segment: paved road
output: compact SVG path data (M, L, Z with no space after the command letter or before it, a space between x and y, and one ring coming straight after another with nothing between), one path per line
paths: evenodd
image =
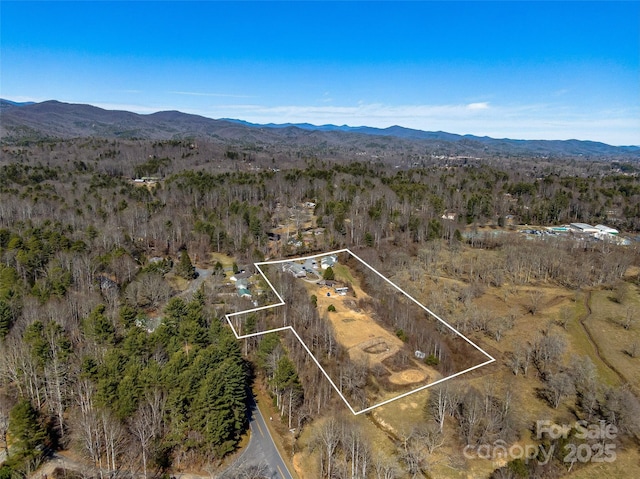
M249 444L235 462L226 470L213 476L219 479L236 479L244 477L251 467L261 471L264 476L270 479L293 479L293 478L275 445L264 418L252 399L250 415L250 426L251 432ZM99 472L85 463L77 462L67 457L54 452L46 463L30 476L31 479L38 479L44 475L51 476L57 467L76 472L83 473L91 471L97 476ZM200 476L193 474L184 474L178 473L174 476L195 479L205 479L212 476ZM105 469L104 473L107 477L112 472ZM4 451L0 451L0 459L3 459L2 455ZM139 477L141 474L133 474L133 477Z
M293 478L279 452L270 433L264 418L257 406L254 400L252 400L250 415L250 426L251 434L248 446L235 463L220 476L221 479L230 479L235 477L238 472L250 467L261 467L266 469L265 475L271 479L293 479Z
M211 276L213 269L205 269L195 268L195 271L199 274L195 279L191 281L188 287L185 291L180 294L180 296L186 296L191 295L197 291L198 289L207 278Z
M195 279L191 280L187 288L176 296L183 298L187 301L191 300L191 296L195 293L205 280L211 276L213 269L206 269L194 268L198 275ZM157 313L159 314L148 319L146 325L148 332L153 332L158 328L162 321L162 313ZM161 311L165 308L163 307Z

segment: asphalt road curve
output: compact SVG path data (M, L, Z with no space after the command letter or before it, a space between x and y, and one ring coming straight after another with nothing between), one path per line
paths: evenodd
M230 479L239 477L243 477L243 473L247 471L251 468L257 468L261 469L264 475L271 479L293 479L282 457L277 449L272 436L262 415L254 400L252 399L250 414L250 424L251 434L249 444L238 459L221 475L221 479Z

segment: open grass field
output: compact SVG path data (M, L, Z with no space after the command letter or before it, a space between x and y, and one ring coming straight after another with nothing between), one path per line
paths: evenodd
M165 278L169 283L174 290L181 292L187 289L189 285L189 281L179 276L172 272L165 274Z
M333 288L312 283L304 283L309 295L316 294L318 311L327 313L327 317L331 323L337 340L347 351L352 360L367 365L370 371L376 367L383 367L389 372L388 381L398 386L418 386L440 379L441 375L433 368L412 358L413 351L405 351L411 358L402 370L391 370L383 363L407 347L396 335L381 325L374 319L371 311L358 308L356 298L368 298L369 294L363 290L355 277L346 265L338 264L333 268L338 280L351 284L352 290L344 296L335 293ZM398 395L398 390L386 394L382 392L377 400L384 400ZM327 312L330 306L336 309L332 312Z
M562 363L568 365L574 358L587 357L594 363L600 383L616 387L626 380L636 387L640 386L640 358L632 358L628 351L633 341L640 340L640 316L625 330L623 320L629 308L640 312L640 290L629 281L630 286L622 302L613 301L611 290L574 290L548 283L517 285L486 286L464 306L483 311L489 323L497 318L510 318L510 325L499 339L481 330L471 330L466 336L496 357L496 364L462 376L459 380L465 384L497 397L503 397L508 389L512 395L512 403L517 409L515 417L520 445L535 444L530 428L536 421L545 419L568 423L576 420L575 398L568 398L555 410L540 394L545 384L532 363L526 376L521 372L515 376L506 361L510 353L543 335L558 335L566 345ZM371 312L358 308L358 299L368 299L373 293L363 289L358 279L362 272L357 273L344 264L334 266L337 281L352 286L347 296L337 295L333 289L310 282L305 284L308 294L317 296L317 310L331 322L336 338L354 360L385 366L385 360L403 349L404 344L396 335L374 319ZM390 451L419 424L424 424L429 417L425 410L431 389L426 389L386 404L352 420L366 429L377 450ZM400 268L391 280L446 320L465 310L459 297L468 284L458 279L431 275L422 270L417 278ZM445 444L428 457L430 475L434 477L469 479L486 477L505 462L482 459L464 459L461 454L464 447L452 432L457 427L449 417L445 423ZM640 470L640 452L632 448L619 448L616 462L591 464L571 472L568 477L583 479L600 477L627 478L630 472ZM399 385L423 384L438 376L435 370L414 359L410 350L412 362L401 371L388 370L387 382ZM296 456L297 470L316 471L318 462L317 451ZM307 450L313 442L313 428L309 428L299 444ZM398 395L391 391L381 391L376 402ZM331 304L336 312L326 312ZM623 381L616 371L623 371Z
M599 479L603 478L612 479L626 479L637 478L640 470L640 451L635 447L626 447L624 450L620 448L616 448L616 458L614 462L606 463L591 463L570 473L566 477L572 479Z
M212 252L210 254L209 261L212 265L219 261L222 265L224 269L231 269L235 260L233 257L220 253Z
M334 305L336 312L327 313L335 332L336 338L346 349L351 350L353 347L377 337L386 342L388 346L397 349L402 343L394 334L388 331L375 322L366 311L359 310L355 305L353 295L341 296L335 293L333 288L311 284L307 286L311 294L316 294L318 311L322 312L327 311L330 305ZM364 292L360 289L358 297L364 297Z
M621 320L629 306L640 312L640 296L637 288L630 288L623 305L610 300L611 291L578 292L555 285L544 284L536 286L517 286L487 287L483 294L472 301L475 306L491 312L494 317L510 315L514 318L513 327L498 341L488 336L480 337L472 332L470 338L504 354L514 350L517 345L531 341L544 330L562 337L566 342L564 361L567 365L572 357L588 356L596 367L600 381L610 386L618 386L621 380L606 362L624 373L628 380L638 387L640 372L640 358L632 358L623 350L640 336L640 316L627 331L621 325ZM518 430L522 441L530 440L530 426L540 419L549 419L571 421L575 420L573 401L562 403L558 409L553 409L537 394L543 385L533 365L526 377L521 373L515 377L504 362L505 358L497 355L498 363L495 369L478 370L473 377L460 379L480 390L488 384L496 385L496 395L501 396L501 390L509 388L513 395L513 402L518 408ZM395 434L402 434L425 420L424 408L429 396L429 389L383 406L372 413L380 427ZM487 477L492 470L502 465L489 460L473 459L453 467L447 459L456 454L456 450L446 445L432 456L432 477L463 478ZM605 477L629 477L629 471L640 470L640 456L636 450L621 450L616 463L592 464L573 473L568 477L588 478ZM416 298L426 301L438 287L446 291L461 285L457 280L440 277L436 282L425 274L418 283L423 286L414 288ZM539 291L539 305L533 315L529 310L532 294ZM585 322L592 336L593 342L580 322L586 318ZM563 316L568 319L563 327L561 320Z
M590 303L592 312L585 323L596 343L602 357L608 362L638 391L640 390L640 345L636 357L632 357L628 352L634 342L640 343L640 295L636 287L631 287L623 303L617 303L611 299L611 291L605 290L593 291ZM629 308L634 316L628 329L623 326Z

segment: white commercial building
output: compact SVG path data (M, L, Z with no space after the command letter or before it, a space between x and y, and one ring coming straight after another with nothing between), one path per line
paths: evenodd
M609 227L608 226L599 224L595 226L596 229L601 232L607 233L612 235L616 235L620 232L619 231L613 228Z
M599 232L600 231L596 228L588 224L582 223L572 223L568 226L574 231L582 233L591 234Z

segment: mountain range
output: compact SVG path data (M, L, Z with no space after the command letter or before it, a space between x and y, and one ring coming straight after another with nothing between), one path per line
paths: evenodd
M394 126L382 129L364 126L295 124L256 124L234 119L215 119L174 111L165 111L144 115L125 111L107 110L90 105L65 103L52 100L39 103L21 103L0 99L0 140L6 144L89 137L160 140L195 138L248 146L296 144L305 147L364 149L372 145L424 151L434 154L445 150L448 154L467 155L481 158L492 156L604 158L619 160L640 160L640 146L619 147L592 141L570 140L520 140L461 135L439 131L433 132Z

